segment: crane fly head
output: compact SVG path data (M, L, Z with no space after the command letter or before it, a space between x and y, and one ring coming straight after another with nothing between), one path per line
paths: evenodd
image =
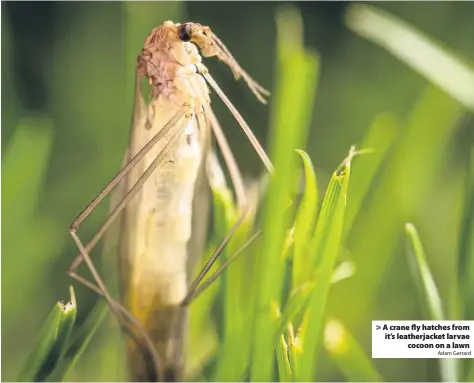
M181 24L170 21L166 21L154 29L146 39L141 54L138 59L139 69L146 67L146 70L142 69L141 72L149 77L150 73L149 66L145 63L150 63L154 57L156 52L166 52L178 63L182 65L200 63L201 59L196 47L200 50L201 54L205 57L216 57L230 67L236 79L243 78L247 84L260 101L265 102L265 97L270 93L257 83L243 70L227 48L217 36L213 33L209 27L193 22L189 22Z
M179 40L183 42L192 42L198 46L203 56L208 57L219 56L221 53L218 46L213 38L214 35L209 27L201 25L197 23L188 22L190 23L178 24L174 24L174 31L176 31Z

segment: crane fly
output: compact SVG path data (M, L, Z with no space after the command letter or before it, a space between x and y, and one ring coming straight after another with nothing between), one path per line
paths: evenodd
M69 275L103 296L125 330L130 336L127 347L133 381L168 380L179 379L183 364L183 331L186 306L203 286L203 279L244 218L247 211L247 201L241 175L231 150L210 104L210 86L226 105L245 133L268 170L273 171L272 164L246 122L211 76L200 57L216 57L230 68L237 79L242 78L262 104L269 94L243 70L223 43L208 27L192 22L181 24L167 21L150 32L137 60L134 108L129 146L125 158L125 165L70 226L70 232L80 252L71 265ZM194 281L188 285L187 265L188 261L187 246L191 234L192 202L199 170L213 154L210 144L211 132L219 147L233 184L240 215ZM88 255L120 213L121 222L119 260L121 295L120 303L111 296ZM114 203L107 218L90 241L84 245L77 232L81 224L114 188L123 192L118 201ZM92 274L93 282L77 274L76 270L83 261ZM147 79L150 86L150 98L147 103L142 94L142 78Z

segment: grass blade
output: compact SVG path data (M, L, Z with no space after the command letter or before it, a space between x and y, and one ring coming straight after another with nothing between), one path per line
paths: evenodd
M53 370L66 351L66 346L71 332L75 322L77 311L73 289L71 288L71 302L65 305L59 302L54 306L40 332L35 346L27 360L25 367L19 376L18 381L44 381Z
M308 270L312 270L316 284L306 313L305 324L301 331L301 339L304 352L301 356L298 376L296 377L297 381L314 381L315 367L320 339L323 328L327 297L329 292L336 257L340 247L348 186L351 162L355 152L352 148L348 157L340 168L333 175L329 183L325 196L310 249L311 254L315 254Z
M294 328L291 323L288 327L288 352L291 370L292 377L298 376L299 370L300 361L300 357L302 353L300 338L298 334L294 335Z
M318 193L316 180L316 176L312 162L307 153L301 150L296 151L302 158L304 166L305 176L305 188L303 198L298 209L295 223L294 236L295 247L293 261L293 269L292 282L294 286L298 286L306 281L302 279L304 273L306 260L308 253L308 248L311 236L314 231L314 227L317 219L318 201Z
M279 302L282 287L282 266L280 256L286 232L290 226L287 208L296 181L297 169L296 156L290 156L295 149L303 146L307 135L315 93L319 66L316 56L305 51L302 45L302 22L300 13L293 7L283 7L277 14L277 49L278 57L276 86L272 108L272 131L270 155L277 170L271 180L264 211L263 224L265 228L262 238L262 251L259 255L259 277L255 319L255 333L253 337L253 356L250 379L254 381L273 381L274 363L275 335L270 326L271 320L271 301Z
M279 324L277 330L277 336L281 335L292 321L301 313L305 306L308 302L308 299L313 291L315 284L316 283L312 282L301 285L294 290L286 303L285 308L282 314L279 319Z
M282 382L292 382L291 375L291 370L290 363L288 355L288 346L286 342L283 334L282 334L278 343L277 350L276 350L279 381Z
M351 30L386 49L394 56L425 77L467 108L474 112L474 69L469 66L419 30L391 14L372 6L356 4L349 7L346 19L346 23Z
M399 124L392 114L381 114L374 119L362 142L360 147L372 151L370 156L364 156L358 160L358 166L353 172L351 179L350 191L344 226L344 238L348 234L359 211L375 176L381 164L386 157L389 149L394 140L396 135L400 130Z
M35 346L28 358L23 369L18 377L18 381L22 381L31 382L35 381L39 371L41 370L43 364L56 341L61 315L63 309L61 303L58 302L53 308L46 320L40 332Z
M70 287L71 302L63 306L63 310L62 310L58 328L57 339L46 360L37 376L37 381L46 381L50 375L61 361L66 352L71 333L75 323L77 314L77 309L73 287L71 285Z
M423 301L427 304L429 315L429 319L439 321L445 319L445 316L439 292L429 267L423 247L417 231L413 224L408 223L404 226L410 242L410 247L409 256L415 260L411 263L416 268L414 273L417 277L419 285L422 286ZM457 372L457 359L451 358L440 358L440 363L441 377L444 382L449 382L458 381Z
M405 228L410 244L409 255L416 262L410 262L415 268L415 274L421 283L424 300L428 306L429 318L432 320L444 320L445 316L440 296L427 262L425 253L417 231L414 225L410 223L406 223Z
M99 299L93 309L88 315L85 321L69 340L67 349L57 366L48 377L47 381L54 382L63 381L67 375L72 369L79 359L87 347L108 312L108 306L104 299Z

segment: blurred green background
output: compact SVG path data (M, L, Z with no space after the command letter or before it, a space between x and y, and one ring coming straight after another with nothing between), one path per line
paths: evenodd
M275 9L281 2L149 2L145 3L91 2L6 3L2 2L2 364L3 380L15 379L49 310L57 300L67 300L69 279L65 271L77 252L68 232L68 226L92 198L119 169L127 143L133 98L134 64L144 40L153 27L168 19L178 22L192 20L211 27L247 71L264 86L272 90L275 65ZM452 320L457 314L452 288L458 283L458 264L466 173L469 155L474 143L474 117L439 90L429 90L428 119L395 155L400 164L381 169L347 238L346 248L356 262L357 272L355 276L334 286L329 297L329 313L344 322L370 354L370 320L375 319L420 319L424 318L407 263L402 235L404 222L411 221L417 225L441 296ZM382 49L354 34L344 26L344 13L348 3L304 2L296 4L303 14L305 45L318 51L321 59L321 70L310 135L306 147L316 167L320 188L325 188L330 175L346 154L350 145L361 142L375 116L389 112L398 122L394 134L403 141L403 131L417 118L411 114L429 84L426 80ZM418 27L468 62L474 61L474 4L469 2L403 3L378 3L378 5ZM242 83L236 83L228 68L211 59L205 64L264 144L269 126L268 108L258 103ZM380 372L389 381L439 381L435 360L415 360L375 360ZM228 111L215 99L216 111L245 174L259 175L262 169L259 159ZM107 379L107 369L97 357L106 347L97 341L68 378L72 380ZM79 321L83 320L97 297L75 283L79 306ZM324 355L320 362L318 380L341 380L342 376L335 365ZM107 211L106 202L84 225L81 231L83 238L90 238ZM441 132L432 131L443 118L447 127ZM376 192L378 186L385 192L382 201Z

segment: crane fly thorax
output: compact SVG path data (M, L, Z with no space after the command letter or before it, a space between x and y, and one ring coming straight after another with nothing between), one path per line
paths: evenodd
M194 23L178 24L169 21L154 29L147 38L138 60L138 68L142 75L148 78L153 98L162 95L178 106L188 105L198 113L202 110L202 105L210 102L209 97L209 90L206 83L200 74L198 68L202 71L207 69L201 64L202 59L195 44L199 45L204 52L212 51L212 42L203 32L207 28Z

